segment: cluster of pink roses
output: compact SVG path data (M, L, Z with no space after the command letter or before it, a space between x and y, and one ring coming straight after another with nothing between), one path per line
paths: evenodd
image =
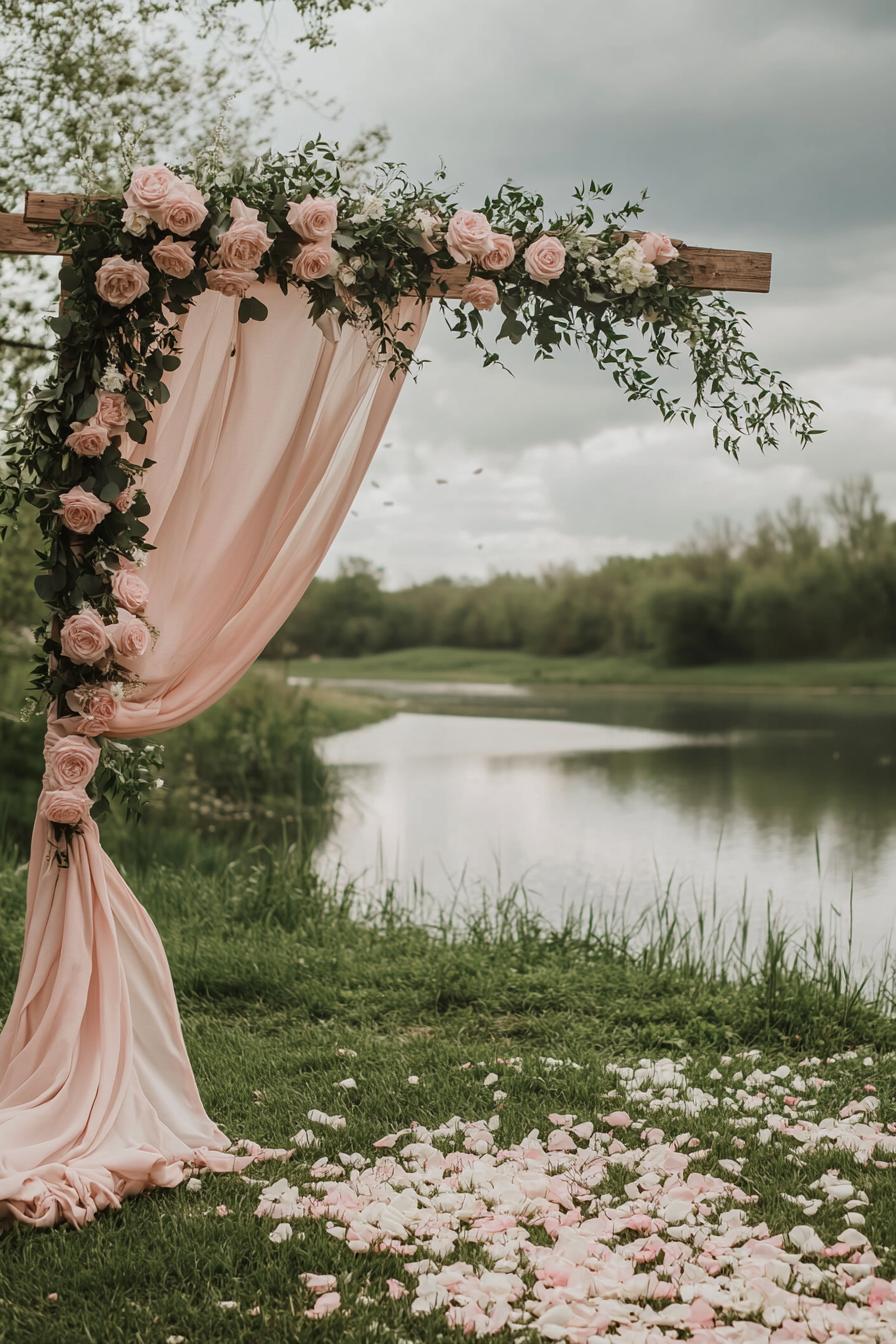
M70 661L82 665L99 665L113 658L124 667L130 667L149 650L151 639L149 628L139 615L145 608L149 595L148 585L127 561L112 578L112 591L116 604L116 621L107 625L98 611L87 606L67 618L61 627L60 642L62 652Z
M302 241L298 252L292 263L292 272L297 279L305 282L318 281L334 271L338 263L338 257L332 245L332 239L338 225L338 202L333 198L308 195L300 203L290 202L286 222Z
M239 198L233 197L230 208L232 224L220 237L206 279L207 287L230 297L242 297L256 278L256 272L273 241L259 217L259 210L248 207Z
M141 237L151 222L166 230L166 236L152 249L151 256L158 269L177 278L185 278L194 267L193 243L178 241L198 229L207 217L208 210L201 193L194 185L179 178L163 164L136 168L124 196L126 207L123 219L125 231ZM99 297L116 307L128 307L149 290L149 273L141 262L127 259L120 254L103 259L94 280Z
M446 245L455 262L475 264L477 268L495 272L503 271L515 260L516 246L511 235L493 232L487 217L480 211L457 210L449 221L446 232ZM551 234L542 234L525 249L524 260L527 273L536 283L548 285L562 275L566 262L566 249L560 240ZM463 290L460 297L480 310L488 310L494 307L499 297L496 283L486 277L473 277Z
M99 390L97 394L97 410L87 423L74 422L65 443L77 456L92 458L100 457L109 445L114 434L121 435L129 417L124 394Z
M48 737L45 749L46 768L41 803L41 814L50 822L59 825L76 826L87 819L91 805L86 786L95 773L100 757L100 746L88 737L75 733L59 738Z
M127 207L125 222L131 232L150 220L170 234L184 237L196 231L207 217L208 210L201 192L191 183L183 181L164 165L137 167L123 196Z

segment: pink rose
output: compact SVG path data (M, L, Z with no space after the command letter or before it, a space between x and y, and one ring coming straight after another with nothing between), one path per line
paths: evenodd
M163 205L154 215L157 223L174 234L183 236L193 232L200 227L208 213L204 199L200 191L194 185L176 180Z
M117 710L118 700L107 685L81 685L66 693L66 703L71 710L81 716L77 732L91 736L99 735L108 731Z
M117 659L125 665L143 656L149 650L151 641L149 629L141 619L123 608L117 608L117 622L105 628L106 633Z
M90 608L85 608L66 619L60 630L60 642L63 655L74 663L92 665L99 663L106 657L109 645L107 628L98 612Z
M258 210L247 207L238 197L231 201L231 213L233 222L228 230L219 238L217 258L225 268L254 270L259 266L266 251L271 247L273 240L268 234L266 227L258 218Z
M658 266L664 265L680 256L678 250L667 235L650 232L645 232L638 241L644 254L644 260Z
M479 212L457 210L449 222L446 233L446 241L449 253L458 263L467 262L483 256L491 250L493 237L490 225L485 215Z
M253 272L216 267L208 270L206 274L206 285L210 289L231 297L243 297L256 278Z
M330 274L336 263L336 254L330 246L323 243L316 242L303 244L292 264L293 275L304 281L317 281Z
M84 790L58 789L46 791L41 795L40 814L49 822L59 825L76 826L89 818L91 802Z
M530 277L538 283L547 284L559 277L565 268L566 250L562 243L555 237L545 234L538 238L526 248L524 255L525 267Z
M337 228L337 199L310 195L306 197L299 203L290 202L287 217L287 225L306 242L328 242Z
M64 524L70 531L83 535L89 535L110 512L111 506L77 485L60 497L60 508L55 511L61 517Z
M188 277L195 267L195 259L193 255L194 242L178 241L168 235L153 247L150 254L157 269L174 278L181 279Z
M116 307L127 307L149 290L149 274L141 262L125 260L120 254L104 259L96 273L95 280L97 292L100 298Z
M493 234L490 241L490 248L482 257L480 263L484 269L495 271L503 270L512 263L515 258L515 249L514 242L511 236L504 234Z
M488 311L496 305L499 297L497 287L492 280L475 277L464 286L460 296L461 300L469 303L478 310Z
M110 442L109 430L101 424L92 422L85 424L75 425L72 431L63 442L75 453L80 456L93 458L101 456Z
M113 502L113 506L118 512L125 513L132 507L137 491L137 486L132 484L125 488L116 498Z
M96 743L76 733L50 742L44 753L48 772L47 787L54 790L83 789L95 773L100 757L100 748Z
M112 593L117 604L129 612L136 613L143 609L148 601L149 589L145 581L136 571L123 568L114 574L111 581Z
M124 394L105 391L101 391L97 393L98 401L97 410L93 418L93 422L111 429L116 429L126 423L130 417Z
M128 188L124 193L124 199L127 206L142 213L159 209L166 201L171 190L178 180L170 169L162 164L135 168Z

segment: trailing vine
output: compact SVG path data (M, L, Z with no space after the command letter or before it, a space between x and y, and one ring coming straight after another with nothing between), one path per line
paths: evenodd
M188 169L138 168L122 198L95 200L86 212L67 212L58 228L64 297L59 315L48 322L57 342L57 369L26 401L1 487L0 508L10 518L25 501L37 510L42 538L36 587L49 612L38 630L33 691L83 742L69 747L69 770L49 759L44 809L61 841L116 794L135 810L158 779L159 747L113 740L116 705L140 688L140 665L155 636L143 616L148 592L139 570L148 550L145 475L153 463L140 452L154 409L168 399L166 376L178 368L178 321L206 288L238 297L241 323L267 317L260 280L303 290L311 316L332 339L341 324L362 324L369 334L371 353L397 375L416 362L393 315L403 294L426 298L442 270L465 262L470 270L459 307L443 305L452 330L481 349L486 366L499 361L484 314L494 307L502 318L495 340L532 341L536 358L550 358L564 345L584 346L630 400L649 400L666 421L709 415L715 444L735 455L745 437L764 449L776 446L782 428L807 445L815 434L816 403L801 400L779 375L764 368L744 345L744 318L722 296L687 288L684 263L665 235L625 236L644 208L641 200L604 213L612 185L580 187L568 214L546 219L542 198L507 183L477 211L459 210L441 172L432 183L414 184L400 165L385 165L368 192L342 186L336 149L318 138L292 154L268 154L247 167L224 169L211 160ZM693 369L693 405L667 392L659 375L683 351Z

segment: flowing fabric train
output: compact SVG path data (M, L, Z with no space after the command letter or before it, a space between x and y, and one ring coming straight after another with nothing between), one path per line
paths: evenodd
M189 720L220 697L247 669L305 591L348 511L388 421L402 382L372 360L364 332L346 327L337 343L327 341L311 321L302 296L267 284L257 290L270 310L264 323L238 324L236 301L206 291L190 310L182 331L182 363L168 380L170 399L158 409L144 452L156 462L146 477L152 550L144 572L151 592L146 619L161 630L156 645L137 667L142 685L122 703L111 736L146 736ZM24 943L17 988L0 1040L0 1212L43 1227L63 1219L77 1225L147 1187L176 1185L190 1166L232 1171L264 1157L285 1155L244 1141L234 1146L205 1113L185 1049L171 977L158 931L102 848L96 824L89 820L69 848L68 867L56 862L47 825L39 816L33 834ZM407 299L397 313L406 345L414 346L425 321L426 307ZM74 719L61 718L48 727L49 738L74 730Z

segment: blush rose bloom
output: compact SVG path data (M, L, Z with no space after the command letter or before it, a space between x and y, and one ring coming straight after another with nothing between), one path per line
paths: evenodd
M70 531L83 535L89 535L110 512L111 506L98 498L93 493L86 491L79 485L60 496L60 508L55 511L61 517L64 524Z
M188 277L195 267L195 259L192 253L196 243L173 239L172 235L168 235L152 248L150 255L157 269L174 278L181 279Z
M95 773L101 752L98 744L78 734L72 734L51 743L44 752L48 771L48 787L52 789L83 789Z
M149 588L144 579L134 570L122 569L113 575L111 582L111 590L117 604L129 612L136 613L144 609L149 597Z
M119 392L99 391L97 410L93 418L93 423L104 426L110 429L116 429L125 424L130 417L124 394Z
M638 240L646 261L657 266L665 265L679 256L678 250L673 244L668 235L646 232Z
M530 277L538 283L547 284L558 278L564 270L566 258L566 249L558 239L550 235L542 235L527 247L524 254L525 268Z
M109 430L103 425L92 422L85 424L75 425L72 431L66 438L64 442L74 453L82 457L96 458L102 455L110 441Z
M497 288L493 280L475 277L464 286L460 296L461 300L469 303L478 310L489 311L496 305L499 297Z
M106 732L111 725L118 707L118 699L107 685L82 685L66 693L66 705L81 718L76 731L91 736L96 736Z
M480 264L484 269L495 271L506 269L515 259L515 246L511 236L504 234L492 234L489 250L481 258Z
M132 484L125 488L116 498L113 502L113 506L118 512L125 513L132 507L137 491L137 486Z
M104 259L96 273L95 284L100 298L116 307L127 307L148 291L149 285L149 274L141 262L125 260L120 254Z
M274 240L268 235L266 227L258 218L258 210L248 207L237 197L231 201L231 214L233 221L229 229L219 237L217 257L224 268L256 270Z
M231 297L243 297L256 278L253 272L219 267L207 270L206 275L206 284L209 289Z
M299 279L305 281L317 281L330 274L337 262L336 252L329 245L317 242L303 244L292 264L293 274Z
M151 640L149 629L143 621L125 609L117 608L117 622L105 628L106 633L117 659L125 665L141 657L149 651Z
M86 608L66 619L61 628L60 635L60 642L63 655L76 664L94 665L102 661L107 655L109 646L108 631L100 615L94 609Z
M91 805L90 800L83 790L58 789L46 791L42 794L40 810L42 816L49 822L60 825L75 826L88 819Z
M337 228L337 202L334 198L311 196L306 197L299 203L290 202L287 217L287 225L306 242L328 242Z
M182 237L193 232L200 227L208 213L204 198L199 190L191 184L182 182L178 179L168 195L164 204L154 215L157 223L174 234Z
M164 165L155 165L138 167L134 170L130 183L124 194L125 203L130 209L146 213L161 208L167 200L172 189L178 181L174 173Z
M483 256L491 250L493 236L489 222L483 213L458 209L449 221L446 232L446 241L449 252L457 263L467 262Z

